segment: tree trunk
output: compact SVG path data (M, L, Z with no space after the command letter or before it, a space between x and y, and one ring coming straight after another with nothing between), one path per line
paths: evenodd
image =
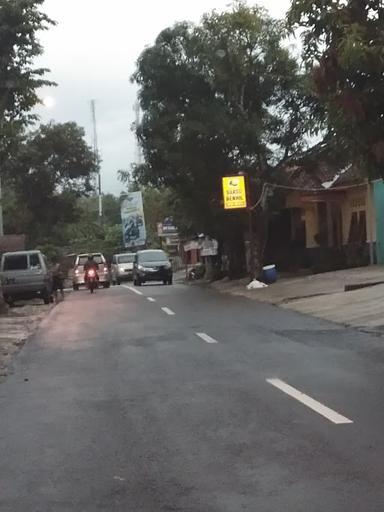
M246 274L245 242L244 241L244 222L234 222L232 226L228 226L230 230L227 242L229 263L228 275L230 279L236 279L242 277Z
M267 211L264 211L261 207L254 212L252 220L253 236L248 238L252 240L253 246L250 250L250 257L253 257L253 262L250 262L250 266L254 271L254 276L256 279L261 276L263 267L265 263L264 259L264 255L268 237L268 228L269 216Z

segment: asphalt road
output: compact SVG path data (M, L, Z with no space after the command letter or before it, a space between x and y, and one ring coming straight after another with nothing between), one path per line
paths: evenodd
M383 395L384 371L384 340L254 301L222 295L200 287L177 284L173 286L144 286L135 290L127 285L99 291L93 296L84 291L72 294L54 310L17 358L13 374L0 387L0 512L238 512L242 511L263 512L382 512L384 508L384 418Z

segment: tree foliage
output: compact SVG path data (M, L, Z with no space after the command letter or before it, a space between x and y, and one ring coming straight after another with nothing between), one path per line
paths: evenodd
M70 243L76 241L80 243L83 241L86 246L89 240L104 240L107 234L107 230L111 227L120 224L120 232L122 232L120 213L120 199L110 194L103 194L103 219L100 223L98 207L98 197L94 195L87 197L80 197L76 203L76 222L68 225L65 230L66 237ZM120 239L122 238L122 234L120 233Z
M41 55L43 50L37 37L39 32L46 30L55 23L48 16L41 12L40 8L44 0L0 0L0 142L0 158L4 158L11 149L13 138L22 125L27 124L35 118L30 112L39 101L37 92L40 87L53 84L43 77L48 70L34 66L34 59Z
M199 25L180 23L161 32L152 46L144 50L139 59L134 79L140 87L139 98L143 114L142 122L137 128L137 134L143 149L145 164L136 168L136 178L147 184L170 187L184 203L184 210L190 212L192 221L191 228L222 238L234 229L242 234L242 217L233 213L230 219L222 213L220 185L220 177L230 172L246 171L250 173L254 187L260 186L263 180L268 179L271 168L301 148L305 142L305 134L316 127L313 106L306 93L306 77L301 74L298 64L284 44L285 33L282 23L269 17L265 10L238 2L228 11L221 13L215 11L204 16ZM234 224L228 230L228 222Z
M0 172L3 172L3 164L13 153L15 146L19 141L20 130L35 118L30 112L39 101L37 91L41 86L54 85L43 77L48 70L34 67L34 59L43 53L37 37L38 32L48 29L54 22L39 10L44 0L0 0ZM0 310L4 311L4 300L0 292Z
M14 149L12 157L7 159L3 168L7 194L5 214L6 228L11 232L23 232L27 234L30 241L42 243L51 238L59 239L64 225L76 219L76 201L79 196L90 193L92 189L91 180L98 164L95 160L93 151L86 143L83 129L74 123L55 124L41 125L37 130L20 135L18 143Z
M305 62L312 73L314 87L317 94L327 107L331 130L341 144L372 174L382 172L384 160L384 63L383 55L384 41L384 8L382 0L292 0L292 6L288 17L291 27L302 29Z

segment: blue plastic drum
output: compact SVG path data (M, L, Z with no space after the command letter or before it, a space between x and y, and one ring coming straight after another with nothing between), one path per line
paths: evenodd
M263 268L263 279L266 284L271 284L276 282L277 278L277 270L275 265L269 265L264 267Z

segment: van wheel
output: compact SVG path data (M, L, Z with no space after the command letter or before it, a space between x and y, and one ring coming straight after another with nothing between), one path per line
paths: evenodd
M42 296L43 300L45 305L47 305L51 303L51 297L47 290L44 290Z
M110 282L107 282L103 283L103 286L105 289L110 288Z
M119 279L117 279L116 282L117 285L121 285L121 280Z
M79 285L77 284L73 284L73 289L74 291L78 291L79 289Z

